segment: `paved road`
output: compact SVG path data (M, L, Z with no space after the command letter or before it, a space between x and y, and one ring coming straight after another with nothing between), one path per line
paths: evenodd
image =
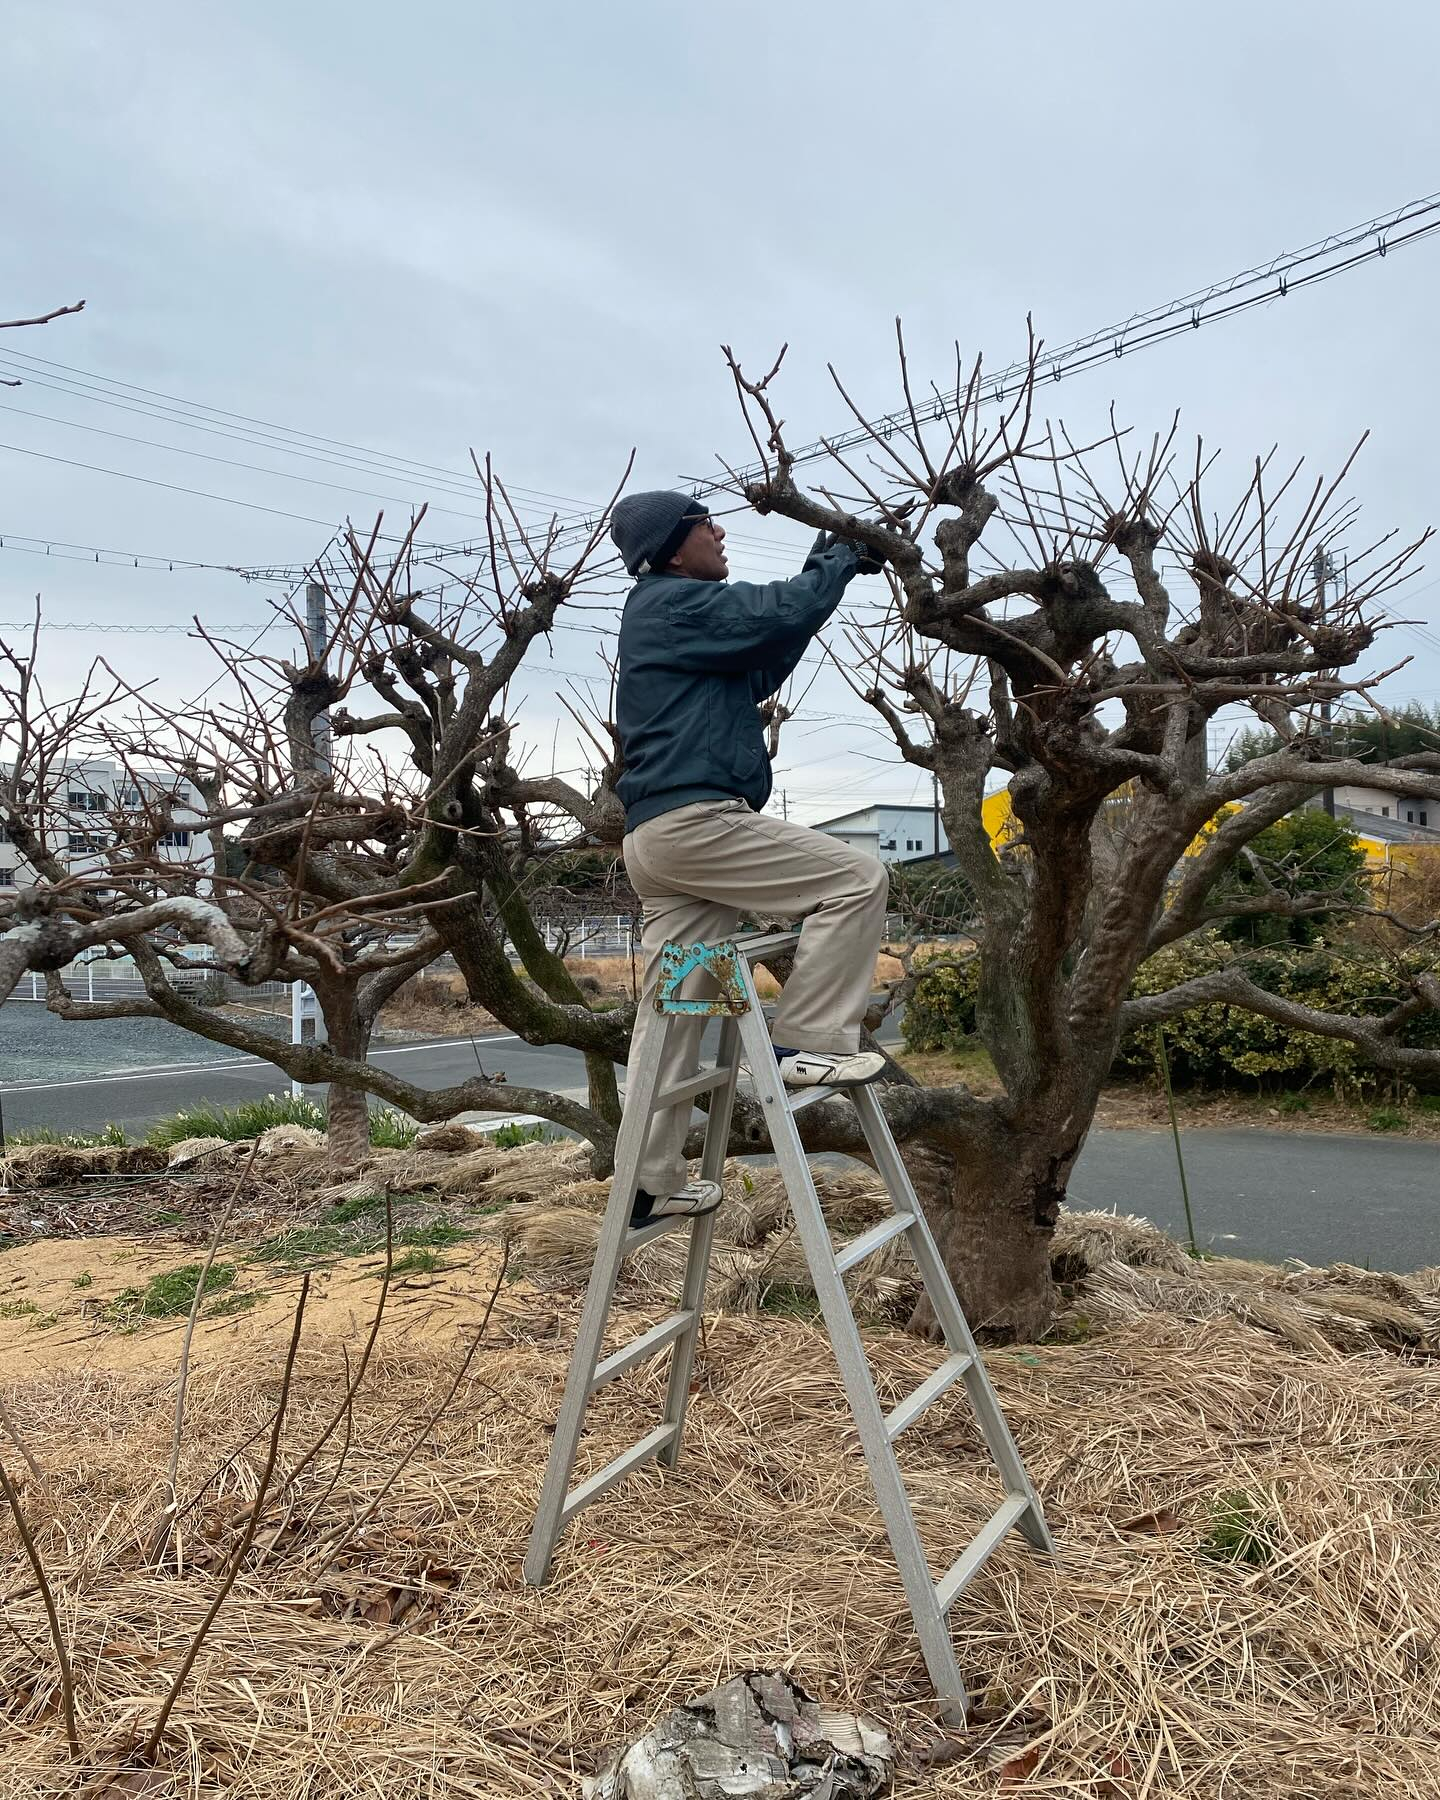
M1317 1265L1340 1260L1401 1272L1440 1263L1440 1143L1380 1137L1209 1129L1181 1133L1198 1244L1219 1253L1276 1260L1294 1257ZM1168 1131L1096 1131L1088 1141L1070 1183L1070 1204L1142 1215L1182 1240L1186 1232L1173 1141Z
M1292 1255L1317 1264L1340 1259L1401 1271L1440 1262L1440 1146L1432 1142L1312 1134L1204 1130L1183 1134L1198 1240L1217 1251L1279 1260ZM157 1118L206 1098L223 1105L288 1089L288 1079L260 1059L230 1057L211 1045L206 1063L194 1060L194 1040L178 1034L116 1040L128 1050L126 1067L0 1082L5 1127L92 1128L112 1119L137 1137ZM1097 1131L1086 1145L1071 1185L1071 1203L1144 1215L1176 1236L1185 1233L1172 1142L1167 1132ZM530 1047L507 1034L474 1039L381 1044L372 1058L425 1087L446 1086L477 1073L477 1052L488 1074L503 1069L513 1081L578 1095L584 1092L582 1061L571 1049ZM58 1066L61 1045L44 1039L51 1027L68 1035L92 1030L39 1013L16 1021L20 1007L6 1006L0 1013L0 1052L13 1052L0 1068ZM13 1055L22 1032L27 1040L23 1059Z
M42 1125L62 1130L93 1129L113 1120L132 1137L141 1136L158 1119L205 1100L226 1107L269 1094L288 1094L290 1079L262 1059L224 1055L203 1061L147 1062L63 1077L0 1082L0 1099L7 1131ZM535 1049L512 1038L487 1037L470 1040L442 1039L383 1044L371 1049L371 1060L426 1088L445 1087L484 1073L506 1072L511 1079L561 1092L584 1093L583 1061L564 1047Z
M202 1101L228 1106L269 1094L289 1093L289 1078L263 1059L235 1055L219 1045L198 1045L193 1037L160 1021L74 1022L61 1020L26 1002L0 1008L0 1102L7 1131L45 1125L64 1131L94 1129L113 1120L135 1138L160 1118ZM443 1038L378 1044L369 1059L424 1088L446 1087L478 1075L502 1072L513 1082L582 1097L586 1090L582 1056L567 1047L532 1047L509 1033L467 1039ZM87 1061L97 1053L124 1059L105 1066L83 1067L77 1057L77 1047ZM718 1028L713 1026L706 1036L711 1048ZM882 1036L899 1037L891 1025Z

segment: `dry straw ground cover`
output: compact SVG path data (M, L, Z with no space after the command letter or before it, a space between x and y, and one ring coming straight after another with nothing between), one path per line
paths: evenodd
M488 1216L435 1274L396 1284L365 1378L335 1435L287 1487L287 1476L332 1417L361 1352L381 1261L372 1251L315 1274L269 1499L233 1587L177 1701L153 1769L133 1762L254 1509L301 1275L247 1265L236 1286L265 1292L252 1311L204 1322L196 1334L178 1491L188 1502L162 1565L142 1553L162 1503L175 1397L176 1329L89 1330L64 1357L27 1360L24 1320L0 1321L7 1415L43 1470L34 1476L7 1440L4 1453L53 1587L73 1667L82 1759L68 1758L42 1600L10 1523L0 1524L0 1795L234 1794L262 1799L576 1794L598 1751L736 1671L783 1665L834 1701L880 1714L903 1746L896 1793L959 1796L1424 1797L1440 1794L1440 1373L1426 1355L1435 1343L1439 1281L1191 1264L1143 1226L1082 1216L1067 1223L1061 1270L1073 1293L1065 1342L993 1350L990 1367L1062 1545L1053 1563L1010 1542L963 1598L953 1622L980 1709L963 1735L935 1727L901 1594L823 1334L807 1317L783 1212L763 1179L728 1203L720 1292L742 1309L709 1321L681 1469L638 1476L587 1512L561 1544L551 1586L528 1591L518 1573L577 1312L571 1262L597 1198L569 1150L516 1150L500 1186L537 1195ZM901 1441L924 1532L943 1565L995 1495L964 1405L945 1402ZM873 1365L887 1397L913 1386L938 1354L884 1321L905 1281L897 1269L864 1295ZM604 1390L587 1456L597 1463L639 1435L660 1401L658 1369ZM670 1294L671 1268L655 1259L626 1288L625 1333L653 1318ZM827 1184L837 1230L860 1221L868 1203L864 1172ZM495 1295L480 1345L440 1410Z

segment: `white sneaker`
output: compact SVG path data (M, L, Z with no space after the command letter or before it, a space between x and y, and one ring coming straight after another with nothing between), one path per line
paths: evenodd
M644 1202L638 1193L632 1212L631 1226L641 1227L663 1217L699 1217L718 1209L724 1196L720 1183L694 1179L675 1192L664 1196L645 1196L649 1201L648 1209L640 1212Z
M865 1085L876 1080L885 1070L886 1058L878 1053L817 1053L797 1051L779 1060L779 1072L783 1083L788 1087L834 1086L841 1087Z

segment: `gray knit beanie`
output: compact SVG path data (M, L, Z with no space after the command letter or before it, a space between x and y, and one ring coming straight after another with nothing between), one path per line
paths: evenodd
M698 499L676 491L649 491L625 496L615 505L611 517L611 536L631 577L664 570L695 523L709 516L709 509Z

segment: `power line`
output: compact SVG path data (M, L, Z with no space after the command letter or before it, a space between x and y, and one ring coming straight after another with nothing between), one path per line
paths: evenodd
M1113 360L1331 278L1440 231L1440 194L1432 194L1294 251L1280 255L1201 289L1087 334L1039 357L1033 378L1057 382L1098 363ZM794 463L802 464L913 428L908 408L791 452ZM1017 362L981 382L980 404L993 406L1015 396L1033 376L1029 361ZM938 396L919 409L921 419L939 421L957 414L957 399ZM763 479L764 469L758 464L736 471L741 482ZM730 486L728 481L706 483L701 492L713 492Z
M1330 278L1440 230L1440 195L1433 194L1165 304L1092 332L1040 357L1039 373L1057 382L1100 362L1128 354ZM96 377L105 387L165 402L198 416L176 421L207 430L206 420L249 426L300 443L337 449L368 460L377 471L402 467L453 483L456 473L405 458L381 459L380 454L344 441L302 432L128 383ZM897 412L793 452L795 462L804 463L910 427L909 412ZM328 523L255 503L12 446L0 445L22 454L314 524ZM979 404L994 405L1012 397L1031 376L1029 362L1013 364L983 382ZM42 368L85 377L88 371L7 349L4 355L24 370ZM573 517L560 529L556 545L589 535L599 522L592 507L588 517ZM295 565L236 569L254 579L292 580L298 575ZM478 553L474 542L420 546L430 558ZM954 414L956 402L939 397L925 407L926 416L940 420ZM566 497L516 486L508 492L568 503ZM758 465L738 471L741 479L759 479L763 472ZM709 481L700 490L709 494L720 490L722 484ZM306 454L286 447L285 454Z
M1113 360L1331 278L1440 231L1440 194L1434 194L1228 277L1209 286L1094 331L1039 356L1034 372L1028 361L1018 361L981 381L977 404L991 407L1015 396L1032 377L1057 382L1103 362ZM789 452L795 464L803 464L914 428L907 408ZM922 421L940 421L955 416L958 401L939 394L916 409ZM763 480L764 468L756 464L734 471L741 483ZM696 490L703 495L732 489L728 479L701 481ZM597 521L593 513L568 527L578 534L593 530Z
M45 538L37 538L7 532L0 535L0 549L67 560L91 561L102 566L128 566L148 572L181 572L201 570L235 574L237 569L230 565L166 556L161 554L134 552Z
M221 435L243 436L247 427L250 441L269 436L312 447L310 453L297 447L286 452L297 456L311 454L315 460L331 460L324 452L337 450L371 465L370 473L402 471L459 486L469 492L464 471L421 462L221 409L5 347L2 355L24 378L106 404L159 417L173 414L173 422ZM507 483L508 493L584 508L588 502ZM123 403L113 398L113 391L143 397L139 405ZM63 385L32 373L37 368L61 373Z
M0 443L0 449L71 467L99 473L175 492L216 501L335 530L333 522L295 513L226 495L218 494L131 473L112 469L23 447Z
M115 431L0 401L0 408L17 414L120 441L282 479L320 486L335 491L416 508L419 503L416 497L378 493L304 474L219 456L189 448ZM430 509L453 517L482 519L483 515L460 512L442 507Z

